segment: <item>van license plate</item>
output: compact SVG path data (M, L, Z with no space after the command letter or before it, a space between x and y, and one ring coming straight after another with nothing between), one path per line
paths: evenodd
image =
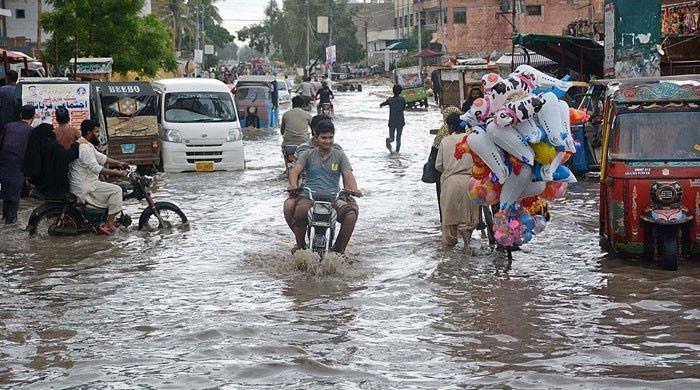
M195 162L195 170L198 172L210 172L214 170L214 162L210 161L198 161L200 162Z
M135 152L136 148L136 144L131 143L129 144L120 144L120 146L122 153L127 154L132 154Z

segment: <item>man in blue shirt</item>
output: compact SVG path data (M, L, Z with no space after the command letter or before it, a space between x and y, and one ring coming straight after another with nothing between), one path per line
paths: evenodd
M340 180L342 176L344 186L361 197L362 193L358 188L349 160L343 151L333 147L335 130L332 121L322 121L315 128L318 146L303 152L290 172L289 177L290 190L294 191L298 189L300 174L305 173L305 181L304 186L309 188L315 194L336 195L340 189ZM353 198L338 199L334 205L341 227L332 250L339 253L343 253L353 233L359 209ZM292 227L296 240L296 249L305 248L305 236L308 210L313 206L308 193L303 191L296 203Z

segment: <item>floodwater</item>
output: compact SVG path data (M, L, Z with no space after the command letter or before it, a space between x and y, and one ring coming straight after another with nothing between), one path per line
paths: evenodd
M293 240L281 215L285 184L277 131L247 132L246 142L247 171L204 174L165 174L156 189L155 198L178 203L191 220L190 230L160 234L129 231L110 238L88 235L47 240L30 239L25 232L0 225L0 388L178 388L319 389L508 388L512 389L653 388L700 388L700 264L682 263L677 273L604 256L597 245L597 184L589 181L574 185L566 200L552 205L553 219L546 231L515 255L510 271L502 253L467 257L458 248L447 250L440 247L434 187L418 180L432 140L427 129L438 127L440 116L436 111L408 113L401 157L390 156L384 146L387 111L378 107L387 88L376 87L337 96L337 141L346 149L365 197L359 200L360 218L345 261L336 257L320 267L302 255L293 258L289 253ZM22 207L21 226L26 224L32 202ZM133 204L128 208L133 216L143 207Z

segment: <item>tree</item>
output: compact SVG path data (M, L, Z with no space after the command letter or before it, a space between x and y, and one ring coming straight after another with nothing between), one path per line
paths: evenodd
M152 7L153 11L164 23L172 28L172 40L173 46L176 50L180 50L181 38L181 26L185 24L184 18L185 16L185 8L186 6L184 0L154 0L152 3Z
M306 14L307 0L285 0L281 9L275 0L271 0L265 11L265 20L261 23L247 27L239 31L238 36L239 41L248 41L251 47L266 54L273 53L291 64L302 64L306 62L306 31L307 21ZM355 35L356 29L352 21L352 11L347 5L347 0L334 1L333 36L333 44L337 45L337 60L341 62L347 61L352 62L362 60L364 52ZM328 34L321 34L315 31L316 17L328 15L329 9L329 4L327 0L308 0L309 17L312 23L312 32L310 48L311 59L325 58L325 48L328 43Z
M258 57L262 54L248 46L244 46L240 47L237 54L238 56L239 61L244 62L249 62L252 58L257 57Z
M42 27L53 36L48 40L44 56L48 62L55 66L65 65L71 57L112 57L114 61L113 69L118 72L136 71L153 76L160 67L172 71L176 66L170 31L153 15L143 17L139 15L143 5L143 0L52 0L53 11L45 12L41 18Z

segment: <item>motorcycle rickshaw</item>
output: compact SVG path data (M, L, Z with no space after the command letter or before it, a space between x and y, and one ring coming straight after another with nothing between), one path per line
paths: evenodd
M428 108L428 102L423 79L418 66L413 67L394 69L394 83L402 87L403 90L401 95L405 100L408 108L414 108L419 105Z
M107 149L109 157L137 166L140 172L154 173L161 165L157 115L158 109L158 96L149 83L145 82L93 82L92 86L94 93L94 107L107 139Z
M276 79L272 76L240 76L234 88L234 95L236 107L239 111L239 118L241 127L272 128L280 126L279 111L279 100Z
M609 82L604 104L604 114L602 126L603 138L600 184L600 244L607 251L623 257L635 257L660 262L665 270L677 270L679 259L697 258L700 253L700 126L700 75L620 80Z

